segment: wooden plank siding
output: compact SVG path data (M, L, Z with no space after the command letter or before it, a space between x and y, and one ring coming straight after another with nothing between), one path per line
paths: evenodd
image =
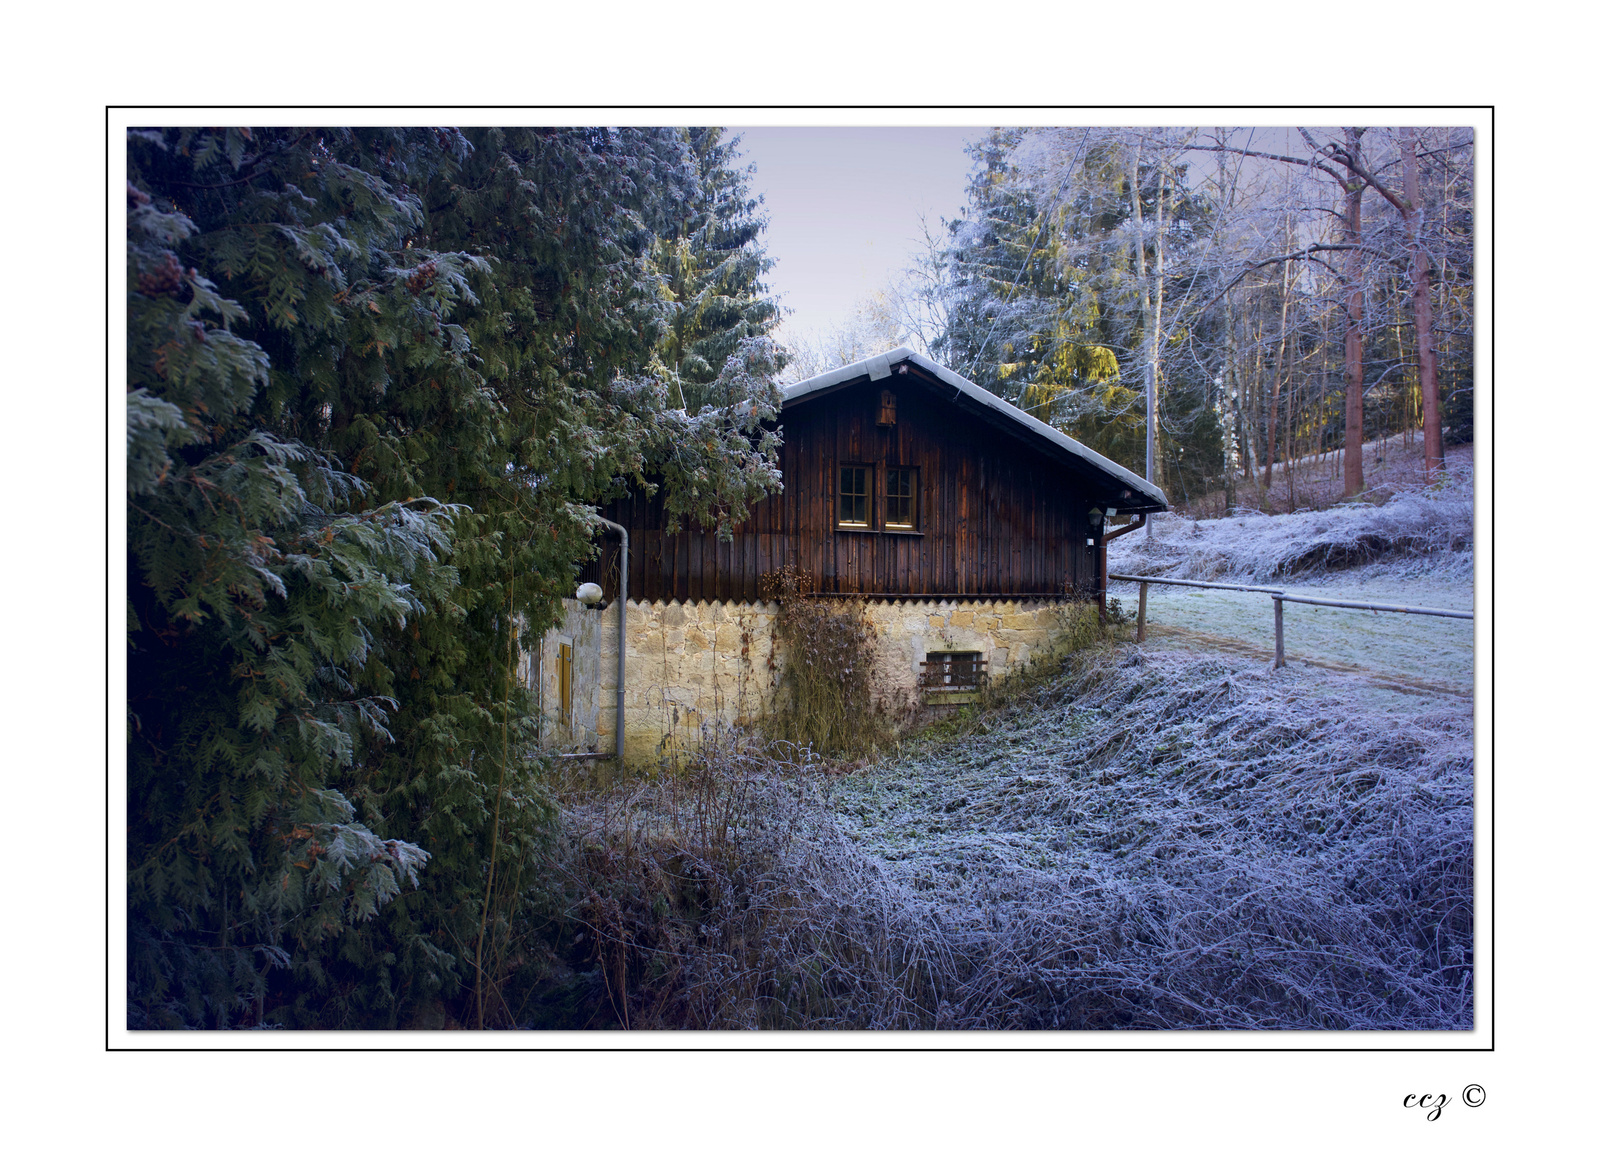
M605 516L629 528L631 547L629 591L633 598L749 602L758 598L760 577L792 562L811 573L820 592L946 595L1055 595L1093 592L1098 578L1092 550L1086 543L1091 492L1080 474L988 420L955 406L948 388L915 372L855 383L791 404L782 414L784 491L757 504L729 542L718 542L714 533L690 528L668 536L662 498L627 497L606 507ZM871 467L871 530L837 528L839 468L849 463ZM886 471L893 466L918 469L918 532L886 531ZM601 582L610 598L616 594L616 542L606 538L601 559L584 568L584 580ZM885 387L896 394L896 424L885 429L876 425L880 392Z

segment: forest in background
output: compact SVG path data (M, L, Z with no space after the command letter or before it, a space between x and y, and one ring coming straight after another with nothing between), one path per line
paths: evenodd
M974 163L966 208L958 219L925 226L922 256L899 280L859 306L852 322L796 351L790 375L818 372L904 341L1120 463L1154 478L1180 507L1220 490L1224 508L1272 509L1273 471L1377 437L1421 438L1434 399L1434 437L1464 444L1473 436L1473 329L1474 153L1471 129L1014 128L993 130L969 149ZM1343 479L1346 498L1367 489L1354 455ZM1441 463L1442 441L1429 449L1430 475ZM1302 501L1290 478L1287 509Z
M414 1027L441 1007L460 1025L510 1025L547 976L550 940L573 901L546 869L561 832L548 769L531 744L529 695L513 676L519 648L545 631L593 543L595 509L628 487L664 486L673 518L726 527L776 485L777 375L849 361L903 339L1134 470L1152 470L1176 502L1223 487L1229 506L1254 504L1251 487L1274 464L1341 447L1351 432L1411 434L1424 426L1426 363L1435 351L1443 435L1470 441L1472 384L1472 144L1468 130L1342 130L1308 135L1302 154L1263 156L1247 130L996 130L976 149L968 211L931 239L926 259L828 349L784 351L771 340L781 310L764 286L763 218L734 145L714 129L238 129L139 130L128 134L128 1024L132 1027Z

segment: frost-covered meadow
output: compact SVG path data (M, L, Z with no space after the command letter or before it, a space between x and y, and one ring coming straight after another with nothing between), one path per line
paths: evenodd
M1087 664L952 736L851 780L834 797L840 821L918 904L968 968L935 1019L953 1027L1465 1028L1471 1026L1472 758L1470 707L1448 704L1402 721L1366 710L1357 696L1319 672L1271 672L1193 654L1130 647Z
M1175 514L1158 515L1154 541L1142 530L1111 541L1111 569L1203 580L1268 583L1291 577L1320 575L1361 566L1393 575L1424 573L1455 576L1471 582L1474 538L1474 472L1471 454L1458 451L1450 457L1447 477L1432 486L1398 482L1373 488L1363 500L1275 515L1240 509L1233 517L1192 521Z

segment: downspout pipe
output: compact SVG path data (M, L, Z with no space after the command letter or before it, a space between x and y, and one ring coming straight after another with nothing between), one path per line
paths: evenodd
M1097 553L1098 557L1099 587L1098 597L1100 618L1103 623L1107 614L1106 595L1108 584L1108 543L1112 539L1137 530L1146 525L1147 517L1143 512L1135 516L1137 520L1124 527L1101 535L1099 539Z
M619 536L621 544L619 596L617 600L618 612L618 636L615 758L620 766L624 758L626 665L626 606L628 595L629 539L627 530L619 524L604 518L597 518L599 523Z
M616 763L622 764L622 738L624 731L622 704L626 703L627 683L627 527L606 518L597 518L597 522L608 530L614 530L622 540L622 576L616 601Z

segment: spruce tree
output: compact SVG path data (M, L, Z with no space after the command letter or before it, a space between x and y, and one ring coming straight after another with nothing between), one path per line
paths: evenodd
M948 324L933 353L984 387L1137 472L1144 473L1144 393L1137 370L1146 338L1131 238L1136 195L1147 224L1157 220L1158 183L1150 164L1140 164L1137 184L1128 175L1135 153L1117 129L1062 130L1052 136L1018 129L997 129L968 149L974 160L964 217L950 225L951 298ZM1192 445L1173 444L1190 462L1210 462L1215 423L1209 419L1203 367L1175 362L1165 367L1163 420L1175 422ZM1174 267L1205 211L1202 203L1181 185L1181 170L1164 196L1170 297L1180 297L1186 285Z
M747 179L751 169L737 166L739 137L724 141L721 128L700 127L682 130L698 179L698 192L689 200L671 210L652 254L667 309L667 324L658 348L659 372L676 386L678 400L691 414L712 400L707 388L742 340L769 336L780 314L761 279L773 266L760 240L766 224L759 197L751 196Z

